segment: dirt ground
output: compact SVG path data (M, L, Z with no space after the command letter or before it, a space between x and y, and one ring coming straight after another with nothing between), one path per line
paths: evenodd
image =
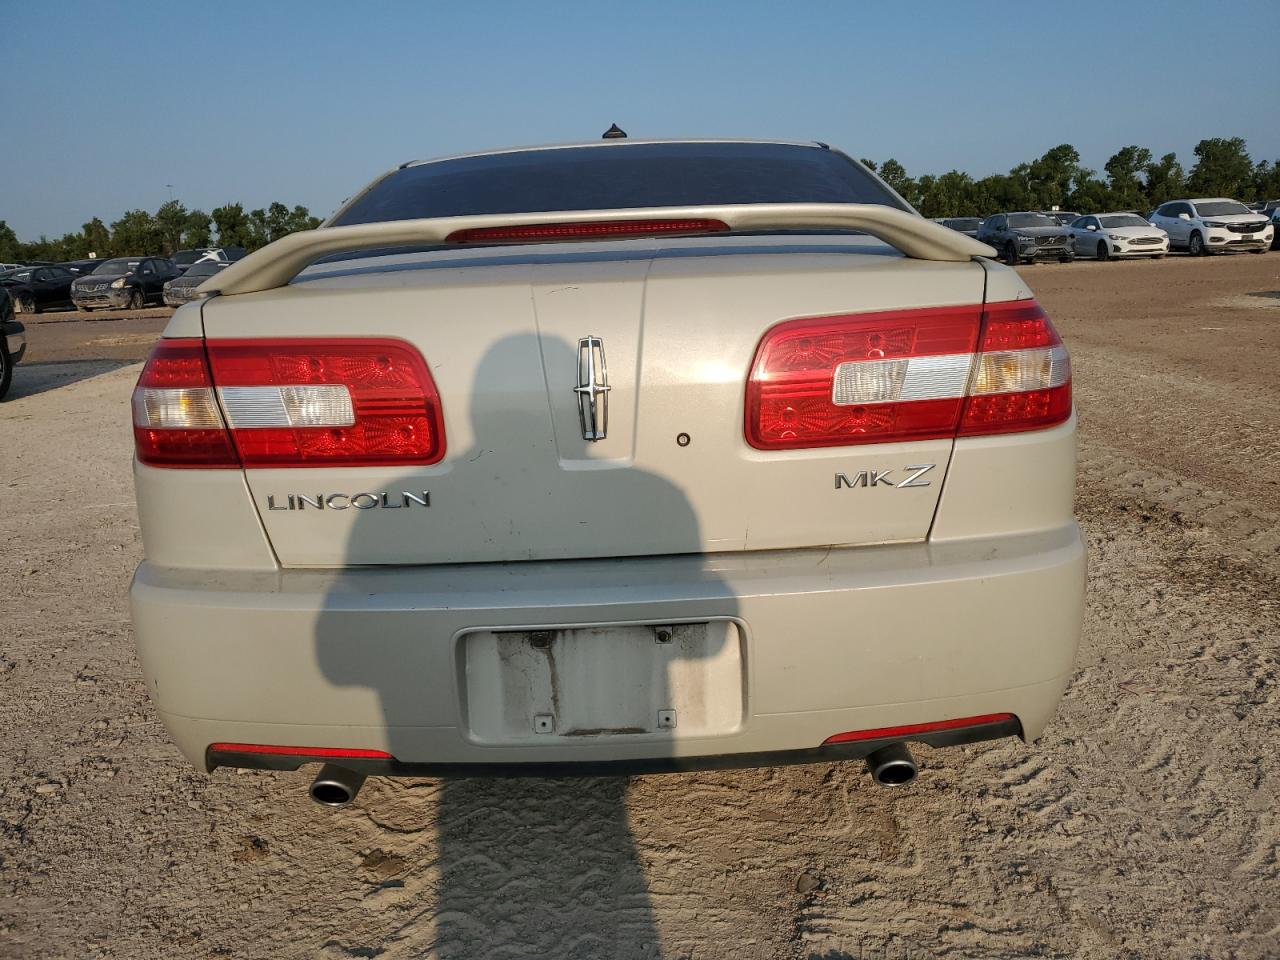
M133 653L125 590L140 553L129 472L128 393L160 318L97 322L50 314L29 324L31 351L0 414L0 731L0 957L25 957L744 958L1263 958L1280 956L1280 699L1277 694L1280 608L1280 254L1028 268L1023 271L1072 349L1080 422L1079 515L1089 537L1091 564L1086 626L1075 679L1043 740L918 752L924 772L910 789L877 789L856 764L584 781L371 781L350 809L325 811L305 799L309 773L193 772L178 756L149 706Z

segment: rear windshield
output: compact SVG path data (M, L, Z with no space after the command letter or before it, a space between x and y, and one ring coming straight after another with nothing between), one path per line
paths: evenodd
M138 259L121 258L104 261L93 270L93 274L99 276L121 276L137 268L140 262Z
M1055 227L1059 225L1056 220L1042 214L1023 213L1021 214L1010 214L1008 218L1009 226L1013 228Z
M1133 227L1147 227L1151 226L1148 221L1137 215L1112 215L1099 217L1102 226L1108 228Z
M1233 201L1215 201L1211 202L1203 202L1195 204L1195 208L1200 216L1221 216L1247 214L1252 213L1244 204Z
M946 225L956 230L975 230L979 228L982 221L976 218L956 218L943 221Z
M182 276L192 278L206 276L211 276L217 273L227 265L226 263L217 261L205 260L196 263Z
M528 150L432 162L396 170L359 197L332 221L338 225L394 220L483 214L744 203L803 202L870 203L908 209L875 178L840 152L813 146L766 143L686 143L634 144L616 143L599 146Z

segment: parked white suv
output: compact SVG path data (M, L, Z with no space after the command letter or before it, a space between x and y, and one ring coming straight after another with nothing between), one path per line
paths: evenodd
M1225 197L1169 201L1163 204L1150 216L1150 222L1168 233L1171 248L1185 249L1193 256L1212 254L1220 250L1247 250L1259 254L1269 249L1274 231L1268 219L1237 201Z
M878 783L904 783L916 775L907 740L937 747L1007 736L1039 737L1071 676L1082 621L1085 551L1073 514L1075 432L1068 353L1024 282L978 241L922 218L860 162L817 143L611 141L406 163L359 193L322 228L281 239L205 281L201 298L178 308L144 369L133 399L137 499L146 555L130 589L136 638L149 692L172 737L196 767L329 765L311 788L319 802L348 802L365 774L602 773L866 758Z

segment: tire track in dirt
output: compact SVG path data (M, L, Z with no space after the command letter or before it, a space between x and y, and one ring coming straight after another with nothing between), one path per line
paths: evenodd
M9 736L0 759L0 955L18 957L468 957L867 958L1268 958L1280 955L1280 834L1274 804L1280 792L1276 498L1265 482L1274 416L1261 400L1226 431L1199 430L1200 404L1231 404L1242 363L1270 364L1265 348L1239 352L1196 368L1205 382L1186 387L1185 351L1210 343L1199 319L1176 313L1143 277L1172 278L1177 270L1083 264L1028 272L1055 320L1054 296L1071 302L1064 331L1076 355L1082 433L1079 508L1091 555L1086 626L1074 679L1043 740L918 753L925 770L916 787L897 792L872 787L859 765L829 765L595 781L370 781L352 809L324 812L304 799L308 773L192 772L172 749L148 704L132 652L123 590L141 551L129 502L127 399L136 370L118 370L73 383L31 368L33 391L0 408L0 442L16 453L4 463L0 489L30 508L0 515L0 574L13 589L0 596L0 724ZM1131 300L1166 331L1185 325L1190 341L1162 339L1148 351L1148 328L1115 322ZM1223 296L1198 263L1169 297ZM1261 290L1268 265L1223 262L1230 282ZM1218 474L1209 468L1236 433L1244 451ZM1111 339L1133 355L1120 365L1104 346ZM1126 380L1121 372L1145 361L1150 376Z

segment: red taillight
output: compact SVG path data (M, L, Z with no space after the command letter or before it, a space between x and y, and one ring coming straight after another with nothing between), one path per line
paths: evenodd
M953 437L961 410L968 363L978 341L981 307L975 306L886 312L789 321L771 329L760 343L747 390L747 437L752 446L762 449L783 449Z
M219 742L209 745L209 751L215 753L235 753L286 756L298 756L331 759L395 759L390 753L378 750L355 748L331 748Z
M1072 399L1069 356L1047 316L1035 301L989 304L984 316L983 332L967 402L958 432L960 437L1034 430L1065 422L1071 415Z
M624 239L658 235L691 235L729 231L728 225L719 220L703 218L685 218L681 219L649 219L539 224L520 226L464 229L455 231L447 236L446 243L459 244L537 242L600 239Z
M760 342L746 391L746 438L753 447L769 450L920 440L1037 429L1067 420L1071 409L1069 362L1058 336L1034 300L1011 303L870 313L789 321L772 328Z
M157 345L134 394L134 418L139 460L153 465L199 467L269 467L425 465L440 461L446 449L439 393L420 353L406 342L389 339L254 339L250 340L163 340Z
M155 466L174 467L234 468L240 465L218 408L202 339L166 339L157 343L145 365L134 392L132 402L136 453L141 462Z
M424 465L440 461L445 451L443 420L438 391L420 353L404 341L386 339L249 339L245 340L209 340L207 345L213 376L239 455L245 467L364 466Z
M1009 721L1014 719L1013 713L996 713L949 720L846 732L836 734L824 740L823 745L879 739L902 739L926 733L942 731Z

